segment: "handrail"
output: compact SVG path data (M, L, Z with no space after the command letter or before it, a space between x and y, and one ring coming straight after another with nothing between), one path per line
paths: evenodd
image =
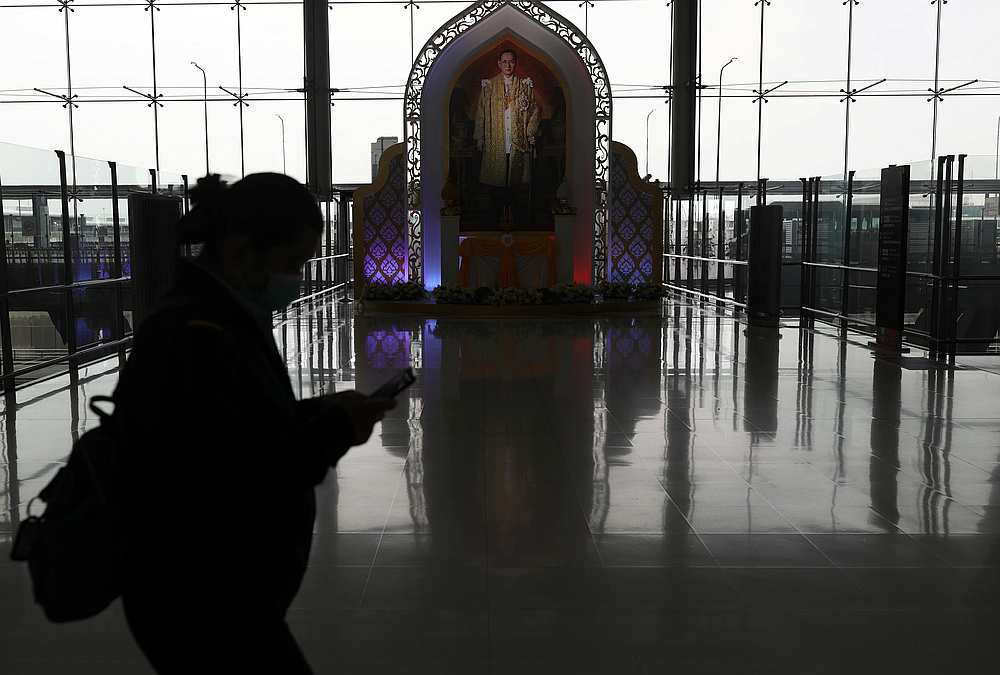
M809 306L804 306L800 309L820 314L845 321L875 328L876 324L873 322L867 321L849 316L838 312L833 312Z
M953 282L974 281L991 281L1000 282L1000 275L937 275L933 273L914 271L907 271L905 275L929 279L937 281Z
M65 362L74 361L78 361L83 357L85 358L88 354L102 350L109 350L115 347L122 347L126 346L132 342L132 335L118 340L103 342L51 359L22 368L14 370L6 376L12 379Z
M833 263L824 263L805 261L801 261L801 263L794 263L807 266L832 269L845 270L855 272L878 273L878 268L853 266Z
M312 258L308 259L307 262L318 262L322 261L343 258L351 256L349 253L341 253L339 254L335 254L323 256L319 256Z
M661 285L674 291L689 293L698 296L733 305L737 307L745 307L746 303L741 302L732 298L725 296L717 296L709 293L705 293L667 282L661 282Z
M294 300L288 305L289 307L314 298L318 296L338 290L354 282L352 280L348 280L327 288L326 288L308 295L300 297Z
M666 257L690 260L708 262L716 262L722 264L745 265L749 265L748 261L744 260L713 258L698 256L693 256L681 254L663 253L662 256Z
M131 276L127 277L115 277L74 282L70 284L60 284L48 286L35 287L20 289L12 289L8 291L8 296L63 290L71 290L105 286L116 285L132 281Z

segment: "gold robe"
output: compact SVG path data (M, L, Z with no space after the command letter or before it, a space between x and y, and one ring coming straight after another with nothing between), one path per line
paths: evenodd
M482 80L482 90L476 112L474 137L477 147L481 146L483 151L480 175L480 183L500 187L527 182L530 178L530 164L527 160L532 147L527 139L537 136L539 125L539 108L533 96L533 86L530 78L513 77L508 97L511 108L511 145L509 183L505 174L507 166L504 113L505 107L504 82L503 75L499 74L488 80Z

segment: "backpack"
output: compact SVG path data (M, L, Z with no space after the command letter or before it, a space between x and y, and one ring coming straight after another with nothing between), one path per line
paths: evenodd
M107 396L94 396L88 406L100 419L99 426L86 432L74 443L67 463L28 505L28 516L19 526L12 549L11 559L28 563L35 599L51 622L61 623L88 618L100 613L120 595L120 565L124 548L120 514L114 498L114 486L122 440L118 419L96 407L99 402L114 402ZM39 497L47 506L42 516L30 516L32 504Z

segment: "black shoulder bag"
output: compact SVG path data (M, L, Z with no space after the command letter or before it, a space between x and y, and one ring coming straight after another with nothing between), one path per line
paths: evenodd
M99 426L86 432L74 443L68 461L28 506L29 515L19 526L11 554L11 559L28 563L36 602L40 604L49 620L59 623L90 618L103 610L120 595L119 573L124 544L120 514L115 498L115 480L123 438L116 415L103 412L96 404L113 401L109 396L94 396L88 406L100 419ZM42 516L30 515L32 503L39 497L47 506Z

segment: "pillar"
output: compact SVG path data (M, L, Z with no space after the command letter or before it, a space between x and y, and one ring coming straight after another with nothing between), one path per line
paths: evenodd
M326 0L305 0L303 6L305 67L304 90L306 98L306 128L307 184L314 194L321 198L329 198L332 186L332 159L329 39L329 12Z
M698 17L699 0L673 0L674 19L672 35L672 59L673 65L672 82L671 165L671 194L674 199L683 199L691 195L695 186L696 118L696 102L698 87L697 77Z

